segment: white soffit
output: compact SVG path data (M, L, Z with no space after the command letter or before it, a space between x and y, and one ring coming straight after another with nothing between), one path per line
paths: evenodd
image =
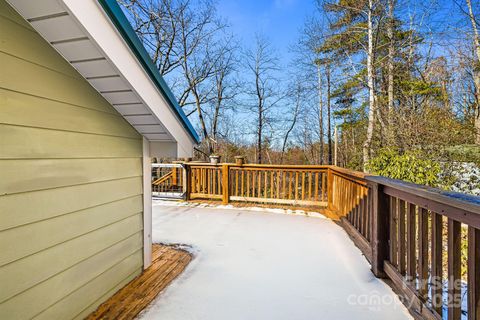
M128 50L130 57L134 59L128 66L116 64L102 49L102 45L86 29L79 21L79 17L74 16L70 9L86 11L82 19L91 18L98 28L114 29L110 22L96 1L92 0L7 0L80 74L140 133L150 141L178 142L178 156L190 156L194 143L183 129L162 95L155 87L119 34L115 32L117 39L111 39L110 47L116 45L118 51ZM152 88L140 84L140 80L133 84L126 72L127 68L134 69L127 71L139 73L139 67L143 74L142 82L146 78L156 92L156 96L151 92ZM149 108L154 103L156 110Z

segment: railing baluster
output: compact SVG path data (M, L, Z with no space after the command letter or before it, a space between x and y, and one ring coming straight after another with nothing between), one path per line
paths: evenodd
M425 302L427 298L428 280L428 212L425 208L420 208L418 216L418 240L419 254L418 261L419 293L420 298Z
M307 171L308 179L308 200L312 200L312 173L314 172L310 171L308 173Z
M209 169L203 169L202 172L202 193L207 193L207 170Z
M348 202L348 209L347 207L348 212L349 212L353 213L354 219L354 225L357 230L359 229L359 223L360 219L359 214L355 205L356 201L355 196L356 198L356 193L355 195L356 190L355 185L353 185L350 181L346 181L347 186L349 191L347 204Z
M290 170L289 172L288 181L288 198L289 200L292 199L292 178L293 174Z
M268 188L268 175L269 171L265 171L264 174L264 198L267 198Z
M319 192L318 196L320 201L324 201L324 194L326 190L325 189L324 179L325 177L325 173L321 171L318 172L319 184Z
M362 197L363 195L362 193L363 191L361 187L357 185L356 188L357 189L356 194L357 192L356 199L357 197L356 204L357 210L359 217L359 227L358 229L363 236L365 235L365 227L364 222L365 224L365 219L363 209L363 201Z
M352 201L352 205L353 207L356 212L357 218L357 230L361 230L362 220L361 213L359 209L359 200L358 195L359 189L358 185L354 184L353 182L349 182L352 186L353 194Z
M250 197L250 172L251 171L247 170L247 197Z
M404 276L406 269L406 242L405 231L406 227L405 210L405 201L401 200L397 201L399 220L398 218L399 228L398 236L399 248L399 272Z
M236 169L235 172L235 188L233 194L233 195L238 196L239 184L239 170Z
M244 191L244 181L245 177L244 176L245 170L241 170L241 192L240 196L243 196L241 197L245 196Z
M274 199L274 189L275 191L274 182L274 175L275 171L271 170L273 171L270 171L270 198Z
M260 198L261 196L261 189L262 175L262 171L258 171L257 181L258 183L257 193L257 197Z
M415 285L415 280L417 272L416 268L417 264L416 251L417 251L415 238L417 238L416 223L416 211L417 209L415 205L407 202L407 278L410 283Z
M367 205L367 193L365 189L366 188L361 187L360 190L360 201L359 206L361 214L362 224L361 232L364 237L368 240L368 222L369 224L366 203Z
M302 171L301 182L301 200L304 200L305 198L305 180L306 176L305 171Z
M367 224L366 222L367 227L366 236L367 238L371 243L372 239L372 226L373 208L372 203L370 199L372 195L371 189L370 187L366 187L366 197L365 206L366 218Z
M407 265L406 269L407 279L409 284L415 284L416 272L416 218L416 206L410 203L407 203L407 213L406 220L407 228L406 233L407 237L406 260Z
M460 284L461 272L461 223L450 218L448 220L448 314L448 320L459 320L461 316Z
M294 183L295 191L295 200L298 200L298 189L299 183L298 178L299 180L299 174L297 170L295 173L295 185Z
M250 172L252 173L252 195L250 196L255 197L256 191L256 178L257 172L255 171Z
M215 190L213 190L214 186L216 183L217 182L215 178L217 177L217 170L216 169L212 169L210 170L211 174L211 179L209 179L209 183L211 180L212 188L211 186L212 194L218 194L216 193L217 189L215 185ZM219 173L218 173L219 176L221 174ZM221 191L219 190L218 190L219 192Z
M397 238L397 207L396 202L397 204L397 199L393 197L391 197L390 202L390 210L389 208L390 216L390 261L395 268L398 264Z
M196 176L197 174L197 192L200 193L203 191L200 188L200 183L202 170L200 169L195 170L197 171Z
M279 199L281 198L280 190L281 176L282 173L281 170L279 170L277 171L276 180L276 198Z
M480 320L480 230L473 227L469 226L468 231L468 320Z
M221 172L219 168L218 170L218 174L217 177L218 177L217 181L218 185L217 189L219 194L221 194L222 190L222 170Z
M431 278L432 288L431 292L432 306L435 311L442 317L443 291L443 280L442 282L443 274L443 256L442 252L443 248L443 221L442 216L436 213L432 212L432 225L431 248Z

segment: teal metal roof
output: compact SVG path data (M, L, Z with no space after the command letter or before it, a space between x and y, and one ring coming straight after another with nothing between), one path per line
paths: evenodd
M127 18L118 4L116 0L98 0L98 1L126 42L156 86L166 98L171 108L177 116L182 124L195 142L199 143L200 139L192 125L179 105L173 94L151 59L145 48L140 41Z

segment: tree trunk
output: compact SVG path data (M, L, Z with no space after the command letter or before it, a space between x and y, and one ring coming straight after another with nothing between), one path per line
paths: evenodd
M328 128L327 128L328 150L328 164L332 166L332 142L331 121L331 90L330 67L330 63L328 62L326 66L326 70L327 90L327 124Z
M213 153L212 145L208 132L201 108L201 105L200 98L197 93L195 89L192 92L195 98L195 101L198 115L204 137L204 138L207 143L209 154Z
M367 72L369 95L369 104L368 121L367 134L366 139L363 146L363 159L364 171L366 165L370 159L372 142L375 123L375 102L374 81L373 58L374 51L373 48L373 24L372 20L373 8L373 0L369 0L368 16L367 20L368 36L367 64Z
M216 93L217 98L215 103L215 107L214 114L212 122L212 150L215 154L217 151L217 147L218 143L217 139L218 127L218 123L220 112L222 106L223 100L223 92L224 88L223 86L224 74L222 73L216 77L217 84L216 87L217 91L217 95Z
M260 164L262 163L262 141L263 121L263 116L262 105L259 101L258 118L257 138L257 153L258 151L257 158L257 163Z
M293 117L292 122L286 133L283 141L282 148L280 163L284 164L283 163L284 155L289 136L296 124L298 115L298 111L300 106L300 94L297 95L297 100L295 104L294 114Z
M337 153L338 155L338 135L337 126L335 126L334 133L334 165L337 166L338 164Z
M388 55L388 86L387 90L388 94L387 127L387 146L393 146L394 144L393 113L394 103L394 56L395 52L394 35L393 36L394 28L394 12L395 0L388 0L388 16L389 20L387 26L387 35L389 40Z
M323 101L322 82L321 69L320 65L317 65L318 83L318 88L319 110L319 128L320 146L319 163L322 164L324 163L324 137L323 116Z
M480 37L474 15L472 7L471 0L466 0L467 6L468 6L469 16L472 25L473 33L473 41L477 57L477 61L476 66L474 73L474 80L476 92L476 99L475 122L476 136L475 143L480 145L480 69Z

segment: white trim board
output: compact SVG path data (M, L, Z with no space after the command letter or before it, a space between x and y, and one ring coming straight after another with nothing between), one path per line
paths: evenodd
M144 240L143 251L144 269L148 268L151 264L152 260L152 193L151 170L151 160L150 156L149 143L147 139L143 137L143 156L142 160L143 174L143 226Z

